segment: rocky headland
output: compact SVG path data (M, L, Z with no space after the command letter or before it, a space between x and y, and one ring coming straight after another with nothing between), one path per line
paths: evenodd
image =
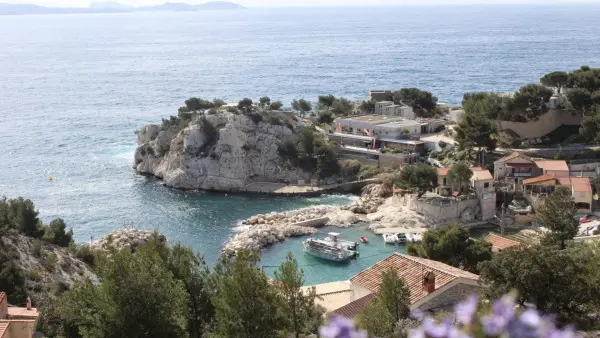
M127 228L121 229L114 230L104 237L91 243L89 247L93 250L108 250L113 248L119 250L126 248L131 249L129 250L134 251L139 247L147 243L156 237L159 243L166 243L166 237L156 231L131 228Z
M191 113L179 118L172 117L171 120L164 120L163 125L146 125L138 131L138 146L135 152L133 167L137 172L154 176L163 180L166 185L182 189L195 189L219 191L242 191L245 186L255 182L278 182L284 179L311 179L307 173L299 169L289 168L278 154L278 146L280 141L293 135L298 123L296 117L285 112L255 112L246 114L222 108L211 113Z

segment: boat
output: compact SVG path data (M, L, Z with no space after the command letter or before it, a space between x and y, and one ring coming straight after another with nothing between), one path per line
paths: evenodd
M365 236L361 236L360 239L361 242L364 243L368 243L368 240Z
M422 241L422 234L420 233L407 233L406 236L407 242L418 242Z
M344 240L339 239L340 233L339 233L332 232L328 233L324 240L327 241L334 243L338 243L347 249L347 250L356 251L358 243L356 242Z
M356 251L347 249L347 244L343 244L337 240L337 236L332 236L330 234L324 239L309 238L303 242L304 252L321 259L336 262L344 262L356 256L357 252ZM343 242L349 242L348 240Z
M398 233L397 235L396 233L397 240L399 244L405 244L407 242L407 238L406 234L402 233Z
M391 233L385 233L387 234L383 234L383 238L385 243L388 244L394 244L398 242L398 239L396 235Z

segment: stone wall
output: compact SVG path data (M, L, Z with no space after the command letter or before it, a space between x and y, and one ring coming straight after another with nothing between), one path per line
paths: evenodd
M555 130L557 128L563 125L580 125L582 121L582 113L576 113L574 115L570 112L559 110L552 110L541 116L537 120L526 122L497 121L500 130L510 129L523 138L539 138L544 136Z
M443 201L440 199L431 199L425 198L417 199L416 195L406 196L404 202L407 207L411 210L429 217L436 223L446 223L454 221L472 222L480 213L480 201L475 197L469 197L463 200L445 199Z
M423 311L432 311L436 312L441 311L445 311L452 308L454 304L458 303L469 297L470 295L475 294L479 292L481 288L478 286L469 285L460 283L443 292L432 299L419 306L418 308Z

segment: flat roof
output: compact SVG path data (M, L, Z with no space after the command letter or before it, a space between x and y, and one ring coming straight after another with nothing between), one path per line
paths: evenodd
M9 318L14 319L34 319L38 317L38 312L36 308L31 308L31 310L26 309L28 308L22 307L8 307L8 314Z
M565 160L545 160L543 161L535 161L536 165L540 168L544 170L555 171L569 171L569 168Z
M353 117L349 117L341 118L341 120L350 120L368 122L372 122L383 121L387 120L398 119L398 117L389 116L383 115L376 115L373 114L369 115L365 115Z
M472 168L473 174L474 177L478 180L493 180L493 177L491 173L487 170L479 168Z
M419 125L419 122L418 122L414 120L398 120L396 121L392 121L385 123L379 125L379 126L388 127L395 127L410 126L414 126Z
M396 139L382 138L378 138L378 140L385 142L397 143L401 144L418 145L424 144L424 142L423 141L415 140L408 140Z

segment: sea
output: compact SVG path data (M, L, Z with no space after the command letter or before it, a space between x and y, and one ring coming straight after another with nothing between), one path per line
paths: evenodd
M474 6L429 6L362 8L291 8L226 11L0 16L0 195L33 199L44 221L61 216L74 231L78 243L100 238L112 230L125 227L157 229L174 242L179 241L204 255L207 262L214 265L223 244L240 229L239 222L253 214L326 204L342 205L354 197L334 195L308 198L288 198L204 193L192 194L164 187L160 182L136 174L131 167L136 141L135 130L147 123L159 123L161 119L175 113L187 97L194 96L210 99L217 97L230 101L267 95L288 104L294 98L316 99L318 95L333 94L355 99L366 99L369 89L394 89L413 86L431 91L443 102L458 104L466 91L513 91L551 71L575 69L582 65L600 67L600 5L482 5ZM302 253L300 237L264 250L261 263L270 274L291 250L305 271L306 284L345 279L402 247L386 246L363 226L342 231L342 237L356 240L366 234L372 243L361 246L361 257L344 265L326 264Z

